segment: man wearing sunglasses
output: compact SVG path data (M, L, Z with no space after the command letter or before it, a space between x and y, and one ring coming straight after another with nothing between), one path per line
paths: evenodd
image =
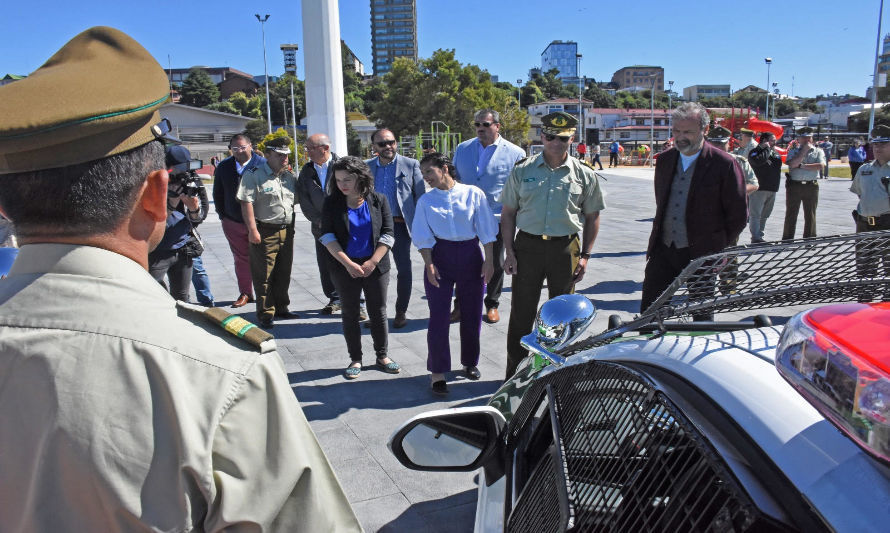
M520 339L531 331L545 278L547 282L550 298L573 292L575 284L583 278L599 227L599 212L604 208L603 195L593 168L568 154L577 122L576 118L562 111L542 116L543 152L517 162L504 187L502 196L501 231L505 251L504 272L512 276L512 302L507 338L508 356L506 378L510 378L528 353L520 344Z
M526 155L523 150L499 135L500 125L498 112L491 109L482 109L475 114L474 121L477 137L463 142L456 148L453 158L453 163L457 170L460 182L479 187L485 194L491 209L499 222L502 206L500 200L504 185L515 163ZM490 323L496 323L500 319L498 310L499 300L503 284L503 241L499 231L493 246L494 272L487 286L487 293L484 300L486 312L483 318ZM456 298L451 321L459 320L459 303Z
M398 144L392 131L384 128L374 132L371 137L372 145L378 156L366 161L374 178L374 189L385 196L389 202L392 212L394 225L395 243L391 249L397 271L397 285L396 312L393 324L394 329L404 327L407 323L406 313L412 288L411 263L411 242L410 229L413 222L417 200L426 192L418 160L398 155Z

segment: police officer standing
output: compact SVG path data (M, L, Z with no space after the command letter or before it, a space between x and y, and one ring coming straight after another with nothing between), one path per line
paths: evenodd
M602 191L593 168L568 154L577 122L576 118L562 111L542 116L543 153L517 161L505 185L502 196L501 229L505 252L504 272L512 276L512 303L508 329L506 378L510 378L528 352L520 345L520 339L531 331L543 285L546 278L550 298L573 292L575 284L583 278L599 227L599 212L605 208ZM583 230L582 239L577 234Z
M298 318L299 314L288 311L289 299L288 292L293 259L294 207L296 200L296 176L287 168L290 139L286 137L279 137L267 141L265 149L266 162L250 169L244 173L236 196L241 203L243 218L248 229L250 268L256 295L257 317L264 329L273 327L273 318Z
M162 142L171 125L159 116L159 107L169 99L169 84L162 68L143 47L118 30L99 26L79 34L31 76L0 88L0 208L16 225L22 248L8 277L0 283L0 463L3 487L0 503L1 528L22 531L357 531L361 528L292 391L271 335L221 310L178 303L148 274L148 253L164 237L168 182Z
M870 139L875 159L861 166L853 179L850 190L860 198L857 208L853 213L857 233L890 229L890 126L878 125L871 132ZM890 275L890 255L876 250L857 249L857 269L862 276L873 277L877 274L878 262L883 261L884 275Z
M782 240L789 240L794 238L798 214L802 204L804 215L804 238L816 237L816 213L819 192L818 181L822 169L825 164L824 152L813 144L813 130L809 127L802 127L797 132L799 145L795 148L789 149L786 159L786 163L790 171L786 183L786 212Z

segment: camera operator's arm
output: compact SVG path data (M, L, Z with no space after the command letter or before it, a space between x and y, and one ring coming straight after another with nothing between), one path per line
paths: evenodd
M200 224L203 219L201 205L198 197L181 194L180 199L183 205L186 207L189 220L193 226Z
M205 220L209 212L209 202L206 188L201 182L201 185L198 189L198 197L200 204L198 214L194 216L189 212L189 216L193 226L196 226Z

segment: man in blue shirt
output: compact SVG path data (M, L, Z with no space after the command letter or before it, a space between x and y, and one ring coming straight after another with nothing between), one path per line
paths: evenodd
M366 161L374 178L374 190L384 195L389 202L393 216L395 240L392 251L397 271L397 289L396 312L393 324L394 329L404 327L407 322L406 314L412 288L411 265L411 242L410 229L413 221L417 200L426 192L418 161L398 154L398 146L393 132L384 128L374 132L371 137L372 144L378 156Z
M516 161L526 156L525 152L520 148L499 135L500 124L498 111L490 109L482 109L475 114L474 121L477 137L463 142L455 150L453 161L458 173L457 177L462 183L477 186L484 192L492 212L499 224L502 207L500 200L504 185ZM499 321L498 305L503 283L503 242L499 231L493 244L494 272L487 286L487 293L484 301L486 308L485 320L491 324ZM456 298L452 321L459 320L459 304Z
M609 150L610 155L609 168L613 168L613 165L617 167L619 163L619 159L620 145L617 140L611 143Z

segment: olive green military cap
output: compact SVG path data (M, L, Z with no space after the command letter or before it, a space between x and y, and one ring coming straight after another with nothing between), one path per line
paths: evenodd
M750 129L746 128L740 128L739 132L743 135L753 136L754 135L754 131Z
M561 111L557 111L546 115L541 118L542 126L542 131L544 134L564 136L570 136L574 134L578 121L576 117Z
M131 150L155 139L160 131L151 131L161 120L157 109L169 98L169 84L164 70L142 46L121 31L107 27L93 27L74 37L37 70L24 79L0 87L0 174L23 172L62 167L98 159Z
M883 125L877 125L870 133L870 143L883 143L890 142L890 127Z
M710 142L717 143L726 143L731 138L732 134L730 130L722 126L717 125L710 128L707 134L707 138Z

